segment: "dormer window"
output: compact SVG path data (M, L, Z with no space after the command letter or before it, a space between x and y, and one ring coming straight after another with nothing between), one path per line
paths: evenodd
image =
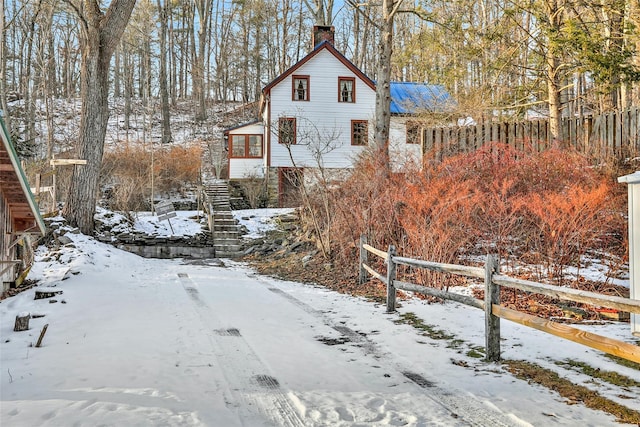
M338 80L338 91L339 89L338 98L339 102L354 103L355 101L355 78L345 77L340 77Z
M295 101L309 101L309 76L293 76L292 99Z

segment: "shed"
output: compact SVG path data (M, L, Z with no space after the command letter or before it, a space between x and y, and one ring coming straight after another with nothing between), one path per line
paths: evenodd
M33 251L31 245L34 237L40 236L45 233L45 225L23 170L4 123L0 117L0 219L0 276L3 292L18 280L23 278L30 268L33 261Z
M618 182L628 184L628 210L629 232L629 255L630 277L630 299L640 299L640 261L639 257L640 251L640 170L635 173L618 178ZM631 314L631 326L632 334L636 336L640 336L640 315L636 314Z

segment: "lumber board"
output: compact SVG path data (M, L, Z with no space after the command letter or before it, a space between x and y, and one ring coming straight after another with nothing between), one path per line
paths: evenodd
M393 260L395 263L427 269L434 271L459 275L469 277L484 279L484 268L441 263L419 260L403 257L394 257Z
M498 317L536 329L604 352L610 354L638 363L640 363L640 347L628 343L603 336L555 322L544 319L494 304L492 307L492 313Z
M388 257L388 253L384 251L375 248L367 244L363 244L363 248L368 251L384 259L386 261Z
M631 299L614 296L610 296L592 292L576 289L549 285L510 277L501 275L493 275L493 282L502 286L545 295L560 299L589 304L603 307L612 308L637 314L640 313L640 300Z

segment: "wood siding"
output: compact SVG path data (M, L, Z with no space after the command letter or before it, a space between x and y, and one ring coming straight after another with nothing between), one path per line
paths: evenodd
M351 120L373 120L375 104L375 92L328 50L325 49L298 68L295 75L309 75L310 98L305 102L291 102L292 81L290 76L279 82L270 89L270 135L265 135L265 140L270 137L270 167L294 167L288 148L290 147L297 167L307 167L344 168L352 167L353 159L367 147L355 147L351 145ZM279 117L297 117L297 145L288 146L278 143L277 124ZM355 92L357 96L355 103L338 102L338 79L342 77L354 77L356 84ZM320 159L314 154L323 153Z
M389 141L390 155L390 159L392 167L395 172L399 172L411 165L420 165L421 161L422 149L421 144L406 144L406 122L411 118L399 117L392 117L390 125L390 136Z
M231 158L229 155L229 179L263 178L266 164L265 157L264 155L267 149L266 134L263 138L263 158ZM264 126L260 123L254 123L248 125L236 128L228 131L229 142L231 140L233 135L240 135L257 134L264 135Z
M525 151L540 151L552 146L548 120L535 120L522 122L483 122L473 126L428 128L423 131L423 148L426 156L440 159L444 156L461 152L473 151L490 142L500 142ZM562 132L558 145L572 147L601 161L611 157L622 159L638 156L640 152L640 108L635 107L621 112L613 112L598 116L587 116L563 119L561 124Z

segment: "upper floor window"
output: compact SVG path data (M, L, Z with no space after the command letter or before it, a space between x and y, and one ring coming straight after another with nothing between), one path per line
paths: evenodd
M262 135L232 135L231 137L229 150L231 158L262 158L263 152Z
M355 103L355 78L345 77L340 77L338 80L338 88L339 92L338 96L339 102Z
M296 119L294 118L281 117L279 120L278 138L278 142L282 144L296 144Z
M351 144L356 146L360 146L367 145L368 139L368 121L364 120L351 120Z
M296 76L294 75L292 80L293 84L292 91L292 99L295 101L309 101L309 76Z
M406 124L406 144L420 144L421 140L421 128L420 124L414 121L408 121Z

